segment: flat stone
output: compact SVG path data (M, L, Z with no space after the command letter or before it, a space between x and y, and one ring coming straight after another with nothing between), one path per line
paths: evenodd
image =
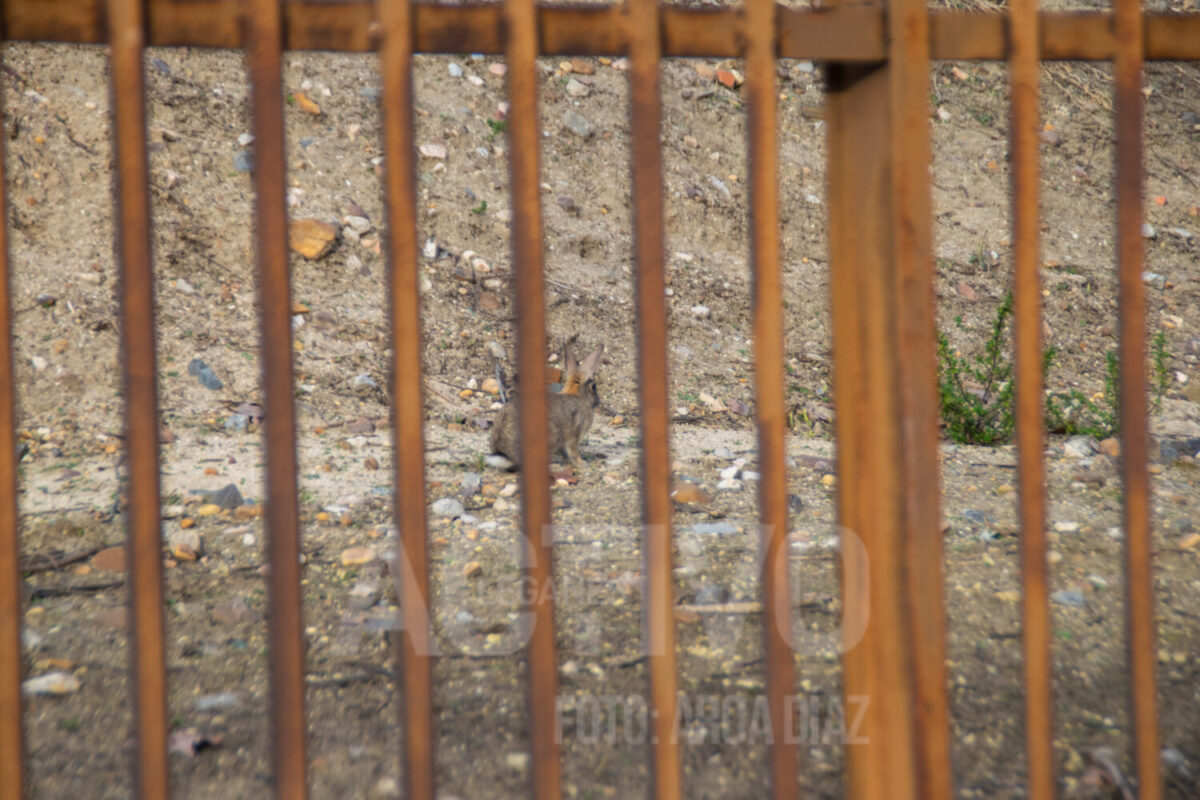
M173 530L168 537L168 543L171 554L176 559L182 561L197 561L203 554L203 540L198 530L194 528Z
M98 570L113 572L124 572L126 568L126 552L124 546L112 546L104 549L95 554L91 562L93 567Z
M1086 600L1082 592L1076 589L1055 591L1050 597L1053 603L1070 607L1081 608L1086 605Z
M244 499L236 484L231 483L212 493L209 497L209 502L219 506L224 509L235 509L244 504Z
M573 133L581 138L587 139L593 136L595 132L593 124L585 117L572 109L568 109L564 113L562 120L565 127Z
M56 671L25 680L22 684L22 693L26 695L64 695L78 691L81 686L79 679L69 672Z
M721 536L738 534L739 532L736 526L729 522L725 521L715 521L717 522L698 523L691 528L693 533L705 535L714 535Z
M328 253L337 237L338 230L336 226L324 221L311 218L305 218L291 223L289 227L289 245L292 250L309 260L318 260Z
M196 711L204 712L220 710L233 707L239 703L241 699L240 693L234 692L228 692L201 696L195 700L194 707Z
M198 358L194 358L189 362L188 369L189 374L195 376L204 387L212 391L221 390L224 386L223 382L217 377L213 371L205 362Z
M359 566L370 563L376 559L377 555L375 549L371 547L366 546L362 547L354 547L343 550L340 556L341 563L345 566Z
M464 512L464 508L461 502L455 498L447 497L435 501L431 506L431 511L435 516L444 517L457 517L462 516Z
M1068 440L1063 446L1064 452L1068 457L1077 458L1088 458L1094 455L1097 451L1095 442L1091 437L1081 436L1075 436Z

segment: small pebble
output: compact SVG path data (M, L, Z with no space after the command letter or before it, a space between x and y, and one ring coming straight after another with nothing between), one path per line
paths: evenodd
M1070 607L1080 608L1085 606L1086 601L1082 592L1076 589L1055 591L1051 596L1051 599L1054 603Z
M460 517L464 512L464 508L461 502L455 498L449 497L438 499L431 505L431 511L435 516L444 517Z

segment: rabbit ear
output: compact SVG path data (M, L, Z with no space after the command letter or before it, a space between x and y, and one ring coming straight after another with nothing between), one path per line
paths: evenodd
M586 357L579 366L580 377L582 381L589 380L593 376L605 349L604 344L601 344Z
M574 335L565 341L563 348L564 381L575 375L578 370L578 365L574 358L573 349L573 345L576 337Z

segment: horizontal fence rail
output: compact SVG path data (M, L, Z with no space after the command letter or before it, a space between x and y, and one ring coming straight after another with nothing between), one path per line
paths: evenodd
M854 798L951 798L944 605L940 533L929 166L929 62L935 59L1006 59L1010 67L1024 678L1029 796L1055 797L1041 393L1037 79L1040 60L1115 60L1122 477L1125 491L1127 621L1134 764L1140 798L1159 796L1141 226L1143 74L1146 59L1200 60L1200 15L1141 14L1137 0L1117 0L1114 13L1037 13L1033 0L1013 0L1011 15L932 11L920 0L807 12L749 0L744 11L661 8L654 0L632 0L627 7L537 7L533 0L506 0L502 5L445 7L407 1L242 4L223 0L8 0L0 13L4 41L110 43L129 479L135 785L140 798L166 798L168 774L153 287L147 183L143 50L149 45L246 48L255 134L254 175L266 417L273 790L279 798L307 797L305 656L300 565L281 55L288 50L379 51L383 86L395 509L401 544L393 571L398 584L402 635L395 640L402 755L408 798L436 798L434 703L426 511L417 210L414 202L413 53L501 53L508 60L531 794L548 799L562 796L559 742L555 730L556 649L546 400L542 387L546 328L536 58L541 55L629 54L648 694L654 735L648 756L653 797L685 797L676 706L660 89L661 60L668 57L746 57L763 633L772 743L768 761L772 797L799 795L803 759L786 740L784 708L793 689L775 62L782 57L827 60L831 302L843 572L845 694L870 696L866 745L847 747L847 793ZM0 228L0 800L18 800L28 791L23 764L12 301L6 228Z
M776 57L842 61L879 61L887 57L886 16L879 6L849 6L816 11L776 8ZM381 45L382 31L369 1L284 3L283 49L372 52ZM241 4L224 0L147 0L147 46L246 47L246 32L240 17ZM619 6L536 8L537 50L541 55L604 55L626 52L633 38L628 11ZM413 48L416 53L475 52L496 55L505 53L502 5L450 6L414 3ZM100 3L71 0L7 0L0 15L4 40L98 44L107 43L107 27ZM700 10L663 7L659 13L663 57L739 57L744 54L745 18L739 10ZM929 11L930 58L937 60L997 60L1009 57L1012 25L1005 15L980 12ZM1041 12L1038 57L1043 60L1112 60L1117 52L1115 17L1108 12ZM1142 37L1145 60L1188 60L1200 58L1200 15L1146 14Z

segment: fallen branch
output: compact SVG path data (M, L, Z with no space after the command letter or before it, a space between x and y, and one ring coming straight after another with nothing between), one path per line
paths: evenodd
M67 554L58 556L47 554L32 554L19 565L19 572L26 574L33 574L54 571L71 564L86 560L104 548L100 546L95 546Z
M124 579L102 583L62 587L42 587L34 588L31 594L31 599L40 599L69 596L73 594L82 594L98 592L125 586Z

